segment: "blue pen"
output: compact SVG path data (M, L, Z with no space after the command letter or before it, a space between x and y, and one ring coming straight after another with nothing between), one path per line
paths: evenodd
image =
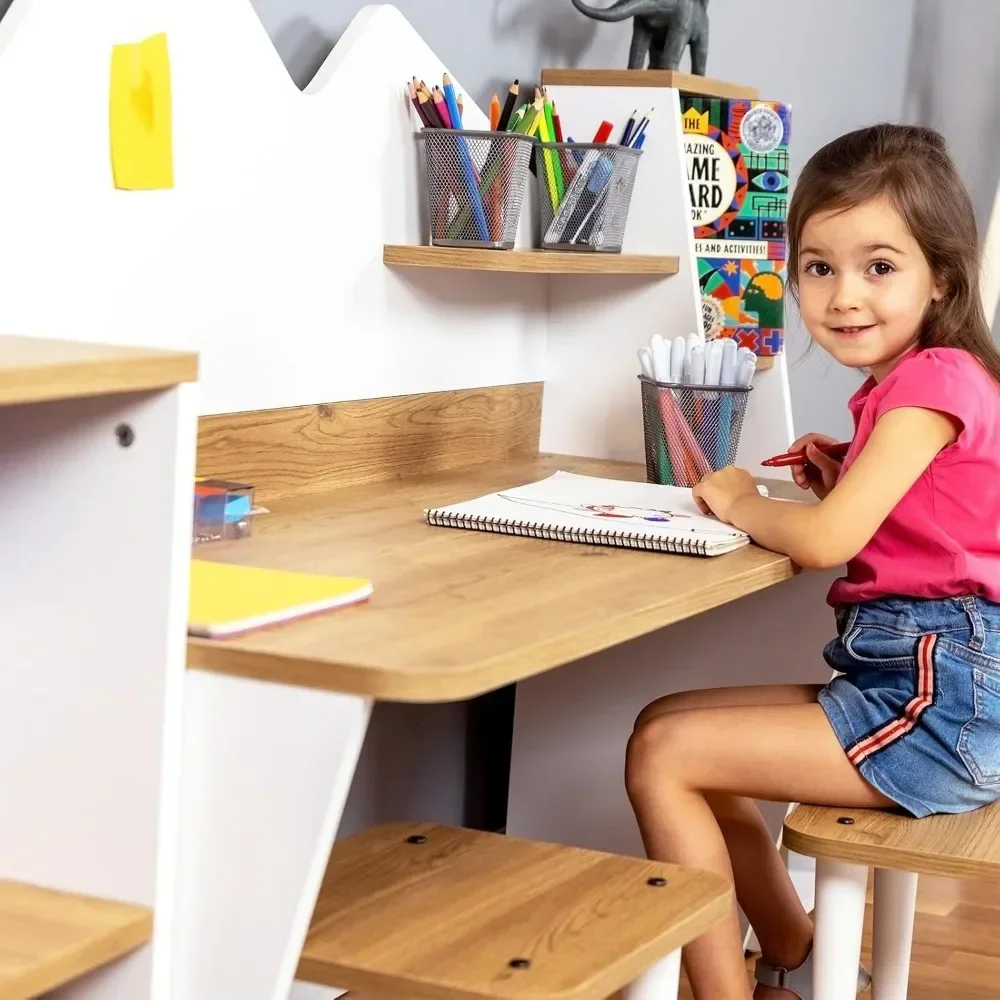
M489 229L481 196L476 179L475 171L466 141L460 136L456 136L456 144L468 187L468 194L473 214L480 237L485 242L489 240ZM445 99L454 130L461 129L463 125L461 112L458 106L454 85L449 74L445 73L443 78Z

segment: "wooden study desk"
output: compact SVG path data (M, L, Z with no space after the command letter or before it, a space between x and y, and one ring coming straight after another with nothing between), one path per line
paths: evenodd
M612 478L645 479L640 465L538 454L542 385L526 384L208 416L200 421L198 473L255 483L258 500L271 511L256 520L252 539L198 546L197 558L371 578L375 595L364 604L226 640L187 639L179 876L173 988L187 1000L213 1000L222 995L257 1000L288 996L375 701L438 702L462 700L517 682L519 718L523 688L548 678L573 694L596 655L614 656L623 644L678 622L680 630L713 608L745 600L798 574L790 559L753 546L716 558L674 556L429 526L423 510L541 479L559 469ZM617 768L630 724L615 724L614 740L592 746ZM540 787L560 752L532 762ZM334 992L302 994L328 1000ZM562 742L579 757L572 738Z
M257 519L254 538L199 548L199 557L277 568L370 577L376 590L369 603L226 641L188 640L189 667L396 701L435 702L464 699L532 676L789 579L798 571L787 557L752 546L715 558L666 555L428 526L423 510L536 480L560 469L611 478L645 480L642 466L559 456L542 456L495 465L473 466L453 472L352 487L273 503L273 512Z

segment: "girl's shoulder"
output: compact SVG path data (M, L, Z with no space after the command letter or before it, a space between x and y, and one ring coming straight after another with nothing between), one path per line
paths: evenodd
M1000 406L1000 386L976 356L961 348L943 347L932 347L915 352L900 363L884 380L883 385L885 392L905 385L917 387L922 386L931 396L963 390L971 393L979 399Z

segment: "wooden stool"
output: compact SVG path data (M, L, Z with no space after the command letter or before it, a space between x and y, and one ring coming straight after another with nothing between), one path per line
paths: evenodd
M817 859L814 959L814 1000L854 1000L869 868L875 868L874 890L873 991L878 1000L905 1000L907 993L918 874L1000 881L1000 803L972 813L935 816L919 820L887 812L806 806L798 806L785 822L783 843L791 850Z
M335 845L297 973L298 980L358 991L382 998L427 998L431 1000L603 1000L626 986L637 1000L672 1000L677 996L681 947L702 934L729 910L732 888L722 877L700 871L569 847L428 824L396 824L365 831Z

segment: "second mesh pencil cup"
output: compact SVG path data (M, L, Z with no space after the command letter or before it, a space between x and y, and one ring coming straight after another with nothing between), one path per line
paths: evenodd
M621 252L641 150L616 145L596 144L539 143L536 148L536 170L538 181L541 230L540 244L543 249L617 253Z
M525 136L510 133L445 130L425 128L420 134L424 147L424 158L431 227L431 244L438 246L513 249L528 175L533 140Z
M641 384L647 480L664 485L694 486L706 475L733 463L737 452L751 387L699 387L656 382L644 376L639 376Z

